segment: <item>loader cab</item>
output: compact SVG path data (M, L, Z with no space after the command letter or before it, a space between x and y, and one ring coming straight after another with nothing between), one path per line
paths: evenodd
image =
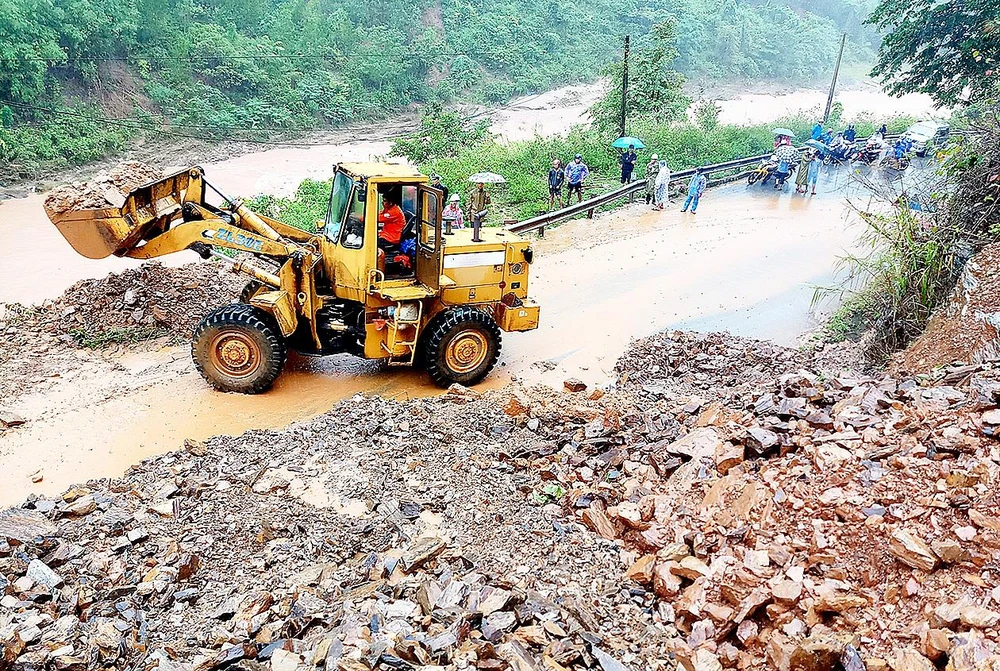
M439 290L443 240L441 232L442 193L427 184L427 178L410 166L390 163L337 164L323 229L324 243L323 254L334 293L339 297L365 303L376 286L387 289L420 284L426 289L427 296ZM402 210L405 222L398 245L379 244L380 215L385 209L387 199Z

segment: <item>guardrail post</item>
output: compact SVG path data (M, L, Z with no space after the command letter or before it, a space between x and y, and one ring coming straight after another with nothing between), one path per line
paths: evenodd
M589 219L593 219L595 210L596 209L592 208L587 211L587 218Z
M544 238L545 228L545 226L541 226L538 230L538 237L540 238Z

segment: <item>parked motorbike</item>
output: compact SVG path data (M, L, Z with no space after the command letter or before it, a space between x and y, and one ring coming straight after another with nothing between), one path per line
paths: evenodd
M765 159L760 165L749 173L747 179L749 185L753 185L759 182L766 184L773 176L778 165L777 161L770 159Z

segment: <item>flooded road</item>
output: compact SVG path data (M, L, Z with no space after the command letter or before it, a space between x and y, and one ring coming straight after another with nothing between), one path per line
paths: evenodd
M615 361L631 340L665 328L719 329L794 345L801 334L814 326L808 309L814 285L830 281L837 257L851 244L855 234L845 220L843 191L831 191L846 175L832 171L821 185L827 192L812 198L738 183L707 191L697 215L679 213L679 202L661 214L639 203L591 220L576 220L550 231L537 242L531 292L543 307L541 327L531 333L505 335L501 364L480 389L501 387L511 379L559 386L570 374L595 384L609 381ZM53 494L84 478L115 475L145 457L179 448L185 440L282 426L328 411L338 400L361 392L402 399L440 393L420 370L384 368L349 357L294 358L272 391L256 397L212 392L193 369L186 346L104 360L94 353L80 353L82 373L58 381L19 401L16 411L31 419L24 427L0 435L0 461L6 465L0 480L0 504L13 503L31 492ZM36 472L43 481L30 482Z

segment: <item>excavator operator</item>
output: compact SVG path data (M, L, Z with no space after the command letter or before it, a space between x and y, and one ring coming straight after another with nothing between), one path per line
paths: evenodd
M399 204L399 198L389 190L382 194L383 208L378 216L378 220L380 228L378 235L378 246L388 252L398 250L407 218Z

